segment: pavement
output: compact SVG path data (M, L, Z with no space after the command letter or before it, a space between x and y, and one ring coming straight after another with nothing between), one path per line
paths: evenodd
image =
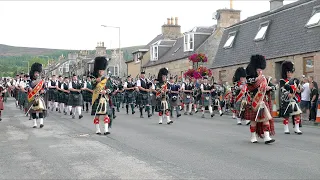
M200 113L190 116L183 115L179 118L174 118L174 123L170 125L165 124L159 125L157 116L140 119L138 113L131 115L126 115L123 108L115 120L109 136L96 135L92 117L88 113L84 113L84 119L73 119L69 116L50 111L49 117L45 120L44 129L32 128L32 121L16 108L13 100L9 99L5 105L5 109L0 126L0 179L319 179L320 154L318 150L320 146L320 128L313 126L304 125L302 129L304 135L297 135L293 133L285 136L281 122L276 124L275 143L266 146L260 138L258 144L253 144L249 142L250 135L248 126L238 126L230 116L215 116L210 119L208 114L206 119L200 118Z

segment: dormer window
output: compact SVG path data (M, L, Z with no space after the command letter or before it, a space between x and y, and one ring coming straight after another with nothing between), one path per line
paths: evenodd
M231 48L233 45L234 40L236 36L236 31L232 32L230 32L226 42L224 45L224 48Z
M151 45L151 57L152 55L151 60L155 61L158 60L158 46L157 45L153 45L152 47Z
M315 8L313 13L306 25L306 27L310 28L313 27L318 26L320 23L320 7L316 7L318 8Z
M267 30L269 26L269 22L265 22L265 23L260 24L260 27L254 39L256 41L264 40L266 35Z
M191 51L195 50L194 49L194 34L192 33L187 33L189 34L185 34L184 37L184 52Z

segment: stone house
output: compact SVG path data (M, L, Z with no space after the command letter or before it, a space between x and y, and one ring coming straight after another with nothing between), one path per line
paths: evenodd
M270 0L270 10L248 18L225 29L216 55L213 62L212 67L215 78L232 83L232 78L236 69L241 66L246 67L252 54L260 54L265 56L267 60L267 67L263 74L270 76L279 80L281 77L281 63L285 60L289 60L295 62L295 75L298 79L303 75L313 75L315 80L319 82L320 74L320 0L300 0L283 6L283 0Z
M178 25L178 18L167 19L167 24L162 25L162 34L158 36L153 40L141 51L134 52L134 58L128 67L128 71L132 71L145 70L147 76L156 76L160 68L167 67L171 76L179 76L183 77L184 72L193 67L193 64L189 61L188 57L194 53L206 53L209 62L204 65L209 66L213 63L214 57L216 53L223 33L223 29L240 21L240 11L228 9L219 9L213 19L216 19L216 15L220 17L217 21L217 25L206 27L195 27L189 31L182 34L180 25ZM141 59L141 54L143 55Z

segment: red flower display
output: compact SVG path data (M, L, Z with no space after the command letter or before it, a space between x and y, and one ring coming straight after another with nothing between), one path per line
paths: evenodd
M204 77L205 76L211 77L212 75L212 71L209 69L205 67L199 67L199 68L195 70L196 69L190 69L184 73L184 77L194 77L196 79L200 79Z
M212 75L212 71L209 69L205 67L200 67L196 70L202 75L200 76L207 76L211 77Z
M188 57L189 61L191 61L195 63L200 62L207 62L208 61L206 55L202 53L198 54L194 53L196 54L191 54L193 55L189 56L189 59Z

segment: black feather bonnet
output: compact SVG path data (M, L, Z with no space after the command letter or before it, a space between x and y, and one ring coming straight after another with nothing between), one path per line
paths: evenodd
M32 64L29 74L30 75L30 79L35 79L34 74L36 72L38 72L40 74L42 71L42 64L35 62L37 63Z
M287 72L289 71L293 73L295 71L294 64L293 62L289 61L284 61L281 65L281 67L282 71L281 76L283 79L287 79Z
M159 71L158 75L158 79L157 79L160 83L163 82L162 77L164 74L166 77L168 73L168 69L166 68L161 68Z
M250 62L247 67L246 69L246 73L248 77L257 77L258 75L256 70L259 69L260 69L264 70L266 67L266 61L264 56L258 54L256 55L252 55L250 61Z
M239 81L241 77L246 77L246 69L244 67L241 67L237 68L233 77L233 82L238 82Z
M101 56L100 57L96 57L94 60L94 63L93 76L98 77L99 75L99 70L106 70L108 63L107 59L105 57Z

